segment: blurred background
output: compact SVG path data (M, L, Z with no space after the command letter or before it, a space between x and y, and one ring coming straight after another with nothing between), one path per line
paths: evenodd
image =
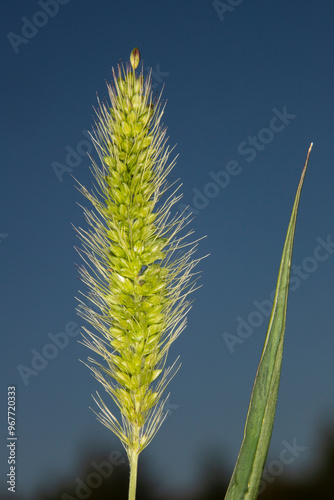
M310 143L314 144L298 214L282 374L273 435L259 498L334 498L331 476L334 470L333 313L334 232L333 223L333 161L334 105L333 39L334 3L328 0L296 2L257 1L153 0L127 2L59 0L1 2L0 13L2 76L1 80L0 267L1 319L0 476L0 498L7 499L7 386L16 386L17 448L17 499L127 498L128 469L124 450L116 438L95 419L91 395L101 388L81 362L90 354L78 341L82 321L76 314L76 297L83 288L74 265L80 261L73 246L79 244L71 225L82 226L82 200L72 176L89 188L92 180L88 153L95 154L87 132L92 130L97 93L101 100L107 95L106 84L120 60L126 63L134 46L140 47L144 75L152 68L152 86L167 102L163 121L168 128L169 142L178 158L171 180L181 179L184 196L176 211L189 205L195 237L207 236L199 245L197 256L211 254L200 263L202 287L194 293L195 303L188 317L188 327L170 350L170 363L180 354L183 365L169 387L171 394L166 406L167 420L140 459L138 499L222 499L240 447L251 391L267 328L271 292L275 287L282 248L298 182Z

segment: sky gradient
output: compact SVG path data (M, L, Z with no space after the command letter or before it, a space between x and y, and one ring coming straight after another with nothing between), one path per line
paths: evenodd
M194 487L200 479L199 463L213 451L230 473L239 450L249 399L266 332L269 297L275 286L285 235L298 182L310 143L314 143L298 215L281 382L269 461L280 455L284 441L296 442L306 448L287 471L295 475L318 459L316 446L321 426L334 420L333 368L333 286L334 256L333 199L334 177L332 153L334 127L333 2L244 1L214 2L201 0L124 2L30 1L3 2L0 11L2 68L1 91L2 140L0 252L1 328L1 436L6 437L7 386L17 386L18 498L27 498L43 487L50 488L64 477L76 479L82 450L104 447L125 454L119 441L95 419L91 394L100 388L80 359L85 360L90 353L78 342L81 322L75 311L78 289L82 289L75 266L80 260L74 249L78 242L71 225L82 226L82 198L71 175L89 188L92 179L87 152L94 154L87 132L92 129L96 92L102 100L107 95L106 84L120 59L126 63L134 46L140 47L145 75L151 66L154 88L167 102L163 122L168 128L169 142L178 158L170 179L182 181L183 201L195 215L192 225L196 237L208 236L199 243L198 256L210 254L200 265L202 287L196 291L186 330L172 347L168 360L181 356L182 367L170 384L170 415L144 455L163 491ZM1 446L1 492L6 491L7 451Z

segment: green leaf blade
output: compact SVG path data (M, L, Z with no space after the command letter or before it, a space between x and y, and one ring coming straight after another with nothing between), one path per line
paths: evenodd
M288 296L294 238L299 202L310 154L313 145L311 143L307 156L297 191L288 228L280 265L274 301L263 350L256 374L244 430L244 435L235 467L226 495L224 500L252 500L256 499L270 443L274 420L279 386L283 351Z

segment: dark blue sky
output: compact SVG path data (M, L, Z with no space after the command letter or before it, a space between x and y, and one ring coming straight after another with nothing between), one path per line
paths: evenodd
M268 461L278 458L285 440L307 447L286 472L297 473L315 460L320 425L334 417L333 370L333 276L334 268L333 185L334 82L333 47L334 3L328 0L235 2L226 12L203 0L126 2L61 0L55 2L19 1L2 3L0 10L2 75L1 79L2 159L0 188L1 220L0 228L1 304L1 434L6 436L6 386L16 385L18 402L18 443L19 494L33 495L44 484L51 488L61 478L79 476L80 450L102 446L123 452L120 442L94 418L90 394L101 388L78 359L86 359L89 352L77 342L77 330L82 320L75 313L77 289L81 288L74 263L80 261L73 247L78 243L71 225L83 224L79 203L86 203L76 189L70 171L82 184L91 185L86 131L91 129L97 92L102 99L106 94L105 80L111 81L111 70L121 59L126 62L134 45L140 48L145 72L152 66L154 86L168 100L164 120L178 159L172 178L182 180L184 199L196 215L192 224L196 237L208 235L199 245L198 256L211 253L201 264L201 287L195 294L195 302L188 318L188 327L170 351L170 362L180 353L183 366L170 384L172 412L144 455L162 489L195 486L201 479L200 463L212 449L231 472L242 438L248 403L268 321L261 308L275 286L283 243L299 178L311 140L314 144L299 211L293 260L293 285L288 310L285 351L275 426ZM67 328L63 348L44 347ZM37 367L32 364L35 355L44 351L52 358ZM5 489L6 450L1 449L1 485ZM228 345L226 332L239 341Z

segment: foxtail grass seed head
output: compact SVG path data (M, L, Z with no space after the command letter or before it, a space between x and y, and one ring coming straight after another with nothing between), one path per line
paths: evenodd
M174 184L168 185L167 177L176 162L169 160L171 150L167 145L166 132L161 123L164 108L161 103L161 95L153 98L150 75L144 80L142 73L136 74L140 59L139 49L135 47L130 56L131 67L119 66L117 75L113 70L113 84L108 85L110 103L99 103L95 131L92 136L99 158L99 164L92 160L92 168L95 184L91 192L79 183L79 189L92 205L92 209L83 208L88 229L76 229L83 244L79 252L85 263L79 269L81 278L89 291L79 300L78 313L92 326L92 331L84 327L83 342L98 357L88 358L88 367L120 410L121 419L117 419L99 394L94 399L98 407L97 418L120 438L129 456L134 453L138 454L149 444L165 418L163 392L178 367L177 360L170 367L166 367L166 359L170 346L186 326L186 315L190 308L189 294L195 290L197 274L192 271L200 259L194 260L193 256L198 240L187 244L187 239L193 232L182 233L189 220L183 213L172 216L171 209L182 198Z

